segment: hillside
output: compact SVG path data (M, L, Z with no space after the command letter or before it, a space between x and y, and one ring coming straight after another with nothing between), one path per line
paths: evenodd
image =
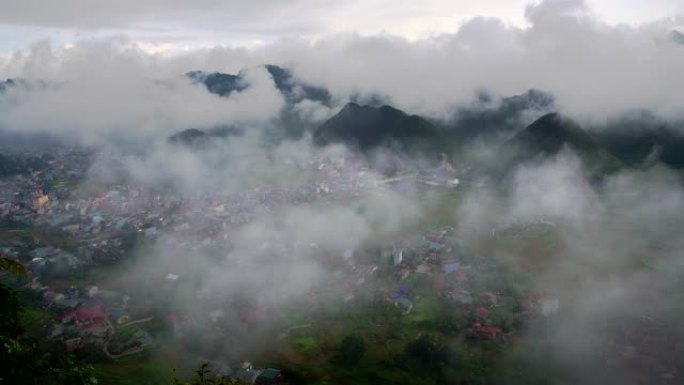
M596 140L603 145L613 154L629 166L638 166L646 162L658 161L675 168L684 168L684 122L666 122L647 114L640 114L620 119L596 130Z

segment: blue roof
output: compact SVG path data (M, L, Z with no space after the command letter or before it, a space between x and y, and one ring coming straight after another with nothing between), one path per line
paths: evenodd
M449 263L442 265L442 269L444 273L450 273L455 272L459 270L461 266L459 262L451 262L453 263Z
M277 378L280 373L280 371L276 369L271 368L267 368L269 369L266 369L261 373L259 377L262 378L269 379L273 379Z

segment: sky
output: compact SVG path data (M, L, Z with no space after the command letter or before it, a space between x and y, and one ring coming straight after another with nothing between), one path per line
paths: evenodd
M463 22L478 16L496 18L511 26L524 27L530 24L526 16L528 8L540 2L539 0L422 0L354 0L344 1L322 0L200 0L194 1L172 0L0 0L0 52L6 53L22 49L39 40L48 39L58 45L69 44L86 39L126 36L151 51L186 50L217 45L248 46L261 45L292 37L314 39L341 32L351 32L363 35L388 34L414 40L456 31ZM684 13L684 2L677 0L586 0L587 7L599 18L612 25L623 24L632 26L669 18L681 18Z

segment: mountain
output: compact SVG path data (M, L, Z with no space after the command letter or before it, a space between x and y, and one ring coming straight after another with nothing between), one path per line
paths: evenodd
M308 99L313 101L317 101L327 105L331 102L331 96L328 90L322 87L314 86L298 80L293 77L291 70L274 65L267 64L265 67L272 77L276 86L280 92L284 94L289 102L296 103L304 99Z
M423 118L416 115L409 115L399 110L389 106L376 107L362 106L355 103L349 103L336 115L331 118L314 131L314 140L317 145L324 145L335 143L342 143L364 152L382 147L413 153L438 155L443 152L450 152L451 148L447 139L435 126Z
M4 81L0 81L0 93L3 92L9 88L13 87L16 85L16 81L13 79L7 79Z
M186 73L186 76L190 78L193 82L204 84L207 90L211 93L224 97L228 97L233 91L241 91L246 88L246 87L240 76L215 72L216 73L206 73L202 71L194 71Z
M646 112L624 117L596 130L596 140L603 145L614 155L630 166L638 166L647 161L658 161L675 168L684 168L684 122L667 122L657 118Z
M671 37L674 42L680 44L684 45L684 33L681 32L677 30L673 30L671 33Z
M571 120L556 113L550 113L543 116L518 133L504 145L505 152L511 155L509 161L512 164L549 157L557 154L565 148L569 148L579 156L590 175L600 175L618 170L625 165L614 156L602 145L595 140L592 136Z
M274 65L268 64L263 66L272 77L276 87L285 97L290 104L294 104L304 99L308 99L326 104L330 103L331 97L330 93L326 89L319 87L310 85L294 78L290 70ZM185 74L194 82L204 84L209 92L222 97L229 97L232 92L238 92L246 89L248 85L243 78L244 75L242 71L236 75L217 72L212 73L208 73L201 71L192 71Z
M191 128L179 132L168 137L168 141L173 144L191 146L191 147L202 146L206 145L209 141L210 137L204 131L197 129Z
M234 126L217 126L206 130L202 130L194 128L186 129L169 136L167 139L169 143L177 145L182 145L195 148L208 146L214 139L223 139L234 136L240 136L244 134L244 130L242 128Z
M297 139L316 128L313 124L301 116L295 107L298 103L306 99L331 108L332 97L327 89L312 85L295 78L289 69L274 65L268 64L262 67L271 75L275 86L284 97L286 104L281 113L278 129L270 129L269 139L275 142L288 138ZM195 84L203 84L210 93L223 97L229 97L234 92L238 92L246 89L250 86L244 79L244 72L240 71L237 75L216 72L208 73L201 71L193 71L186 74Z

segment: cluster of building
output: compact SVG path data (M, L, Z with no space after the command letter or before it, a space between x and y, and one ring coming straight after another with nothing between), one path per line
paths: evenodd
M440 298L448 306L453 306L466 315L470 326L462 331L468 335L488 339L499 339L512 332L513 319L501 319L501 314L510 314L512 318L548 317L560 311L560 300L552 295L541 295L531 292L518 293L504 290L491 277L496 276L497 262L489 258L472 255L461 239L457 237L453 228L446 227L424 233L400 238L385 244L375 258L369 257L367 251L350 250L344 254L350 261L352 277L347 280L353 284L348 286L344 302L354 301L371 287L403 314L408 315L413 311L416 300L420 301L426 293L418 294L414 288L415 282L430 282L428 292ZM363 257L355 259L356 254Z
M69 184L83 176L90 162L90 154L77 149L56 149L45 163L46 167L37 170L31 169L25 172L3 178L0 178L0 220L10 220L16 223L30 224L41 214L58 205L60 199L67 197L71 194ZM22 155L26 157L36 155L29 152Z
M36 277L28 286L42 295L44 307L56 310L60 315L50 327L47 332L47 338L63 343L67 351L72 351L87 347L94 347L102 349L103 353L111 358L115 358L140 351L154 341L151 335L143 329L136 329L134 333L121 333L126 328L133 328L130 326L142 320L132 320L131 298L127 295L111 290L102 289L96 286L88 286L81 289L72 286L65 290L59 290L53 287L42 286ZM127 335L122 340L121 334ZM146 321L150 318L143 318L142 321Z
M0 251L19 260L27 266L34 278L30 286L42 294L45 307L57 309L61 315L49 331L50 338L63 342L68 351L90 346L98 346L111 357L138 351L153 342L152 336L142 328L120 340L117 331L131 322L130 297L94 286L57 289L40 283L81 274L85 267L117 263L139 239L154 239L166 234L174 234L165 241L176 243L175 247L194 249L205 247L231 248L230 231L252 221L260 214L276 210L280 207L319 201L338 201L360 196L381 186L404 182L449 187L458 185L452 168L443 165L433 170L400 172L393 178L383 179L360 162L341 159L316 158L304 168L306 178L293 183L270 184L223 192L198 192L190 194L167 192L125 182L110 184L96 193L76 192L70 186L84 176L89 163L87 154L74 151L57 154L46 169L0 179L0 221L24 225L30 238L34 231L41 231L41 239L56 239L54 243L15 240L8 244L0 243ZM238 308L238 321L242 328L252 328L267 313L259 300ZM402 276L427 269L426 265L413 269L414 248L409 245L397 250L399 257L394 256L394 267ZM177 336L184 329L191 329L192 318L171 313L166 321ZM377 264L356 262L353 273L358 283L374 275L378 268ZM392 301L407 313L411 311L411 294L406 291ZM220 309L210 309L205 321L215 325L223 317ZM252 378L251 383L276 383L265 380L273 373L266 370ZM180 276L170 273L165 276L168 285L174 285ZM344 259L359 261L352 253ZM345 297L345 303L354 300L352 295ZM222 336L225 331L218 328L216 336Z

